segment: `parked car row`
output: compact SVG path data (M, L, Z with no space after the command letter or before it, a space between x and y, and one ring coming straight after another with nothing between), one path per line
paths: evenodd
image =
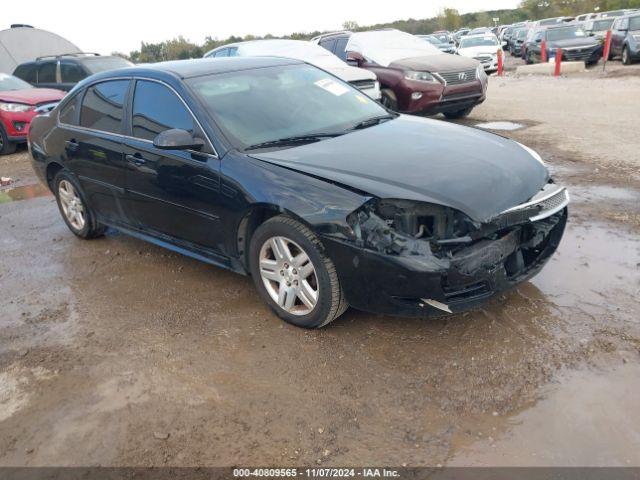
M576 17L560 17L543 19L533 22L524 22L506 27L501 34L507 50L514 56L520 56L528 63L540 62L542 58L542 45L544 41L547 47L546 56L548 60L555 58L556 48L562 48L564 60L574 60L583 61L587 64L595 64L602 58L604 42L607 31L612 30L612 40L609 59L619 57L625 66L640 59L640 10L617 10L605 12L580 15Z

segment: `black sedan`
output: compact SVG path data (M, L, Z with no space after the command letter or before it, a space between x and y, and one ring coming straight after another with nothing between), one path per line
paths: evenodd
M270 58L226 58L171 62L95 75L76 86L54 111L33 120L29 144L35 170L56 196L62 217L72 232L82 238L94 238L110 227L202 260L253 277L257 290L274 312L286 321L306 328L321 327L341 315L350 306L368 311L409 316L424 316L464 310L537 273L556 249L564 231L569 198L565 189L553 183L539 155L517 142L488 133L435 120L395 114L327 72L300 61Z

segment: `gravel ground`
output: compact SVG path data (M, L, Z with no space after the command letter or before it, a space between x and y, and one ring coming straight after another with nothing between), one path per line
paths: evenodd
M15 188L0 190L0 243L2 250L0 316L0 465L210 465L555 465L640 465L640 304L640 207L639 150L632 126L640 125L640 77L616 74L613 64L608 76L595 71L567 78L516 77L492 78L488 100L463 122L514 121L524 128L504 133L541 151L559 182L569 186L573 200L568 230L556 256L538 277L470 312L433 320L403 319L349 311L327 329L307 332L281 323L260 301L249 280L111 231L106 237L91 241L77 240L64 226L52 197L36 185L25 151L0 159L0 175L16 178Z

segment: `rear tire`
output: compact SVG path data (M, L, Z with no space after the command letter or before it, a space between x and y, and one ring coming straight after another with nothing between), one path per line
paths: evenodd
M448 119L459 119L467 117L471 112L473 110L473 106L468 108L456 111L448 112L443 112L443 115Z
M60 170L54 178L53 182L54 192L60 212L68 228L77 236L84 239L89 239L98 237L103 235L107 228L97 222L93 213L87 204L79 186L74 177L64 170Z
M397 98L395 94L392 90L388 89L383 89L381 92L381 103L387 108L397 113L398 109L398 103Z
M17 147L17 143L9 141L8 137L2 125L0 125L0 155L4 155L11 154L15 152Z
M309 329L323 327L340 316L348 307L332 260L327 256L319 239L306 226L287 216L277 216L268 220L257 228L251 239L249 255L250 270L257 290L261 297L280 318L293 325Z

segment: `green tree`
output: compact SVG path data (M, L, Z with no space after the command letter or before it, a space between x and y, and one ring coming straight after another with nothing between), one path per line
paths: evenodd
M359 26L357 22L353 21L344 21L342 25L343 29L346 30L355 31L359 29Z
M462 25L461 17L458 10L450 8L444 8L439 17L442 19L442 27L449 31L455 31L459 29Z

